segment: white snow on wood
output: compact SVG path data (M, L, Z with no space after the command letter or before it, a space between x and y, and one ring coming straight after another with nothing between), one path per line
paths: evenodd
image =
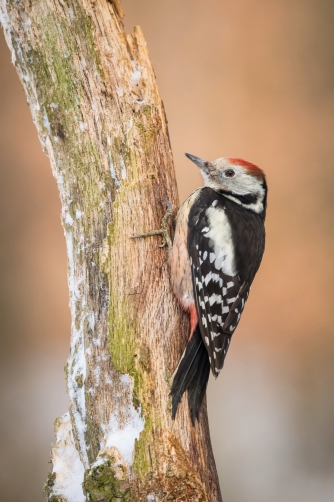
M101 340L97 338L96 338L92 340L93 345L97 347L101 346Z
M56 435L56 444L53 448L52 453L53 471L56 475L55 482L52 488L54 494L59 496L65 498L67 502L85 502L85 497L82 488L82 483L84 479L84 467L82 463L78 452L75 447L70 416L68 412L58 420Z
M7 10L7 0L3 1L0 7L0 23L2 26L4 30L6 35L11 31L11 25ZM10 38L6 36L7 43L8 43L11 50L12 56L12 61L14 64L14 52L12 48L11 40L7 40Z
M74 221L70 214L68 213L66 213L65 218L65 223L71 226L73 225L73 221Z
M73 8L69 8L68 11L70 19L73 20L75 16L74 17L74 13Z
M94 330L95 324L95 314L93 311L88 317L88 319L89 325L92 330Z
M118 187L121 183L118 179L117 177L116 170L115 170L112 158L110 156L110 163L109 161L110 170L112 178L114 181L116 186Z
M134 61L131 61L133 72L131 76L131 84L133 85L137 85L139 81L142 76L142 69L139 65L138 67Z
M120 426L121 420L119 415L116 411L110 415L109 423L107 427L107 432L105 446L109 448L113 446L116 447L122 457L130 468L132 465L136 438L138 441L140 434L144 428L144 422L141 416L141 407L138 412L133 405L129 405L124 411L126 419L122 426Z
M43 118L43 124L46 130L49 132L51 131L50 125L49 118L46 113L45 108L44 107Z
M139 439L140 433L143 431L145 423L141 415L141 407L137 411L131 402L131 404L124 405L118 401L119 408L110 414L109 423L102 428L105 434L104 439L101 445L102 450L115 447L129 468L131 468L133 461L135 445L135 441ZM132 396L132 391L131 387L133 386L132 378L127 374L123 374L120 379L121 383L128 391Z
M126 172L124 160L121 156L120 158L121 174L123 181L126 177Z
M97 366L97 367L93 369L93 371L95 378L95 386L98 386L100 384L100 380L101 370L100 366Z
M81 305L83 312L85 309L85 298L81 296L80 288L84 281L84 270L77 271L75 266L74 255L73 235L72 232L65 232L65 236L67 245L68 261L68 279L70 295L70 306L72 322L71 330L72 334L70 348L70 355L68 359L68 367L72 369L68 373L67 385L69 394L72 404L72 412L75 422L75 427L80 447L80 450L85 466L88 467L88 462L85 439L86 425L85 421L86 415L85 389L83 384L86 378L86 365L84 335L84 326L85 316L81 316L79 327L76 323L76 311L77 305L81 300Z

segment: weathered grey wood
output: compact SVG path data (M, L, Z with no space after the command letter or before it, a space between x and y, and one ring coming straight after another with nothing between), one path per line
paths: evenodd
M66 369L68 390L71 402L70 412L56 421L57 442L53 449L53 472L48 479L47 494L52 501L79 502L85 500L81 485L83 480L87 500L222 501L210 442L206 406L202 410L200 423L192 428L185 400L181 404L176 421L171 422L169 392L171 376L187 341L188 320L177 304L171 292L166 251L157 247L159 237L132 241L130 235L159 227L164 209L159 200L168 198L177 209L178 195L165 115L143 35L139 26L126 38L122 22L123 13L120 0L0 0L1 20L14 63L22 82L43 149L50 159L52 169L58 184L62 206L62 217L68 253L68 272L72 326L70 354Z

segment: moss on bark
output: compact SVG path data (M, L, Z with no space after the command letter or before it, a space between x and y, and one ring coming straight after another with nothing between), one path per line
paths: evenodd
M123 467L117 463L115 458L105 456L107 457L103 457L103 462L96 466L86 471L83 484L84 493L90 502L134 502L132 492L127 473Z

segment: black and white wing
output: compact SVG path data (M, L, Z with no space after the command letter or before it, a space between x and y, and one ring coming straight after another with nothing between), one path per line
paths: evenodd
M214 375L218 375L223 366L232 335L239 321L249 293L249 285L243 282L237 269L231 227L224 208L224 198L210 189L212 201L198 199L193 206L189 216L188 224L189 228L188 241L188 249L191 265L194 295L201 334L209 355L211 369Z

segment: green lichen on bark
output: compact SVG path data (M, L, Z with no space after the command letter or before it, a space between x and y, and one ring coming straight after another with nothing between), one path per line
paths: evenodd
M66 502L68 501L64 498L54 494L53 489L56 477L56 473L49 473L48 476L47 481L44 486L44 495L48 502Z
M111 357L114 368L122 374L129 373L133 370L135 364L136 352L136 341L138 330L135 307L132 303L131 296L125 294L126 284L118 284L114 272L119 268L119 257L115 258L113 251L113 247L117 248L124 239L124 229L122 226L122 207L127 204L127 199L132 188L128 183L122 181L122 185L117 194L113 206L113 222L108 225L107 235L106 239L107 257L103 269L109 276L109 344ZM128 166L128 177L132 180L134 163L132 163ZM126 257L125 255L121 266L126 270Z
M70 55L74 49L70 47L72 40L67 25L57 27L51 14L48 18L44 19L48 36L46 44L43 48L43 53L37 49L32 49L28 55L31 59L35 68L34 72L36 76L36 88L39 100L39 105L42 109L39 115L40 127L49 137L54 147L57 156L62 163L75 174L77 183L80 188L82 208L72 206L72 215L74 216L76 209L91 208L102 212L102 208L98 206L101 199L100 189L97 185L96 180L103 178L104 174L101 164L99 152L97 146L90 138L85 131L86 127L82 110L79 105L83 100L84 89L81 84L82 77L77 72L77 67L71 59ZM59 35L58 30L64 33L64 43L69 52L69 56L64 55L64 48L60 48L57 42Z
M150 380L151 363L150 358L150 348L138 345L138 325L136 319L135 305L131 304L131 300L127 301L120 297L118 286L113 285L113 275L109 273L113 258L112 251L113 246L117 246L123 231L118 220L118 209L123 204L127 191L132 188L124 185L118 195L114 204L114 222L108 225L107 245L108 249L108 264L106 268L110 275L109 328L109 342L111 358L115 369L123 374L128 373L133 379L133 403L136 409L140 409L145 422L144 430L140 434L140 439L135 441L135 454L133 468L138 479L144 479L146 475L153 471L152 458L155 458L153 428L156 424L153 420L151 399L153 390Z
M135 322L128 317L128 306L124 300L117 298L117 293L110 288L109 320L109 337L111 358L115 369L123 374L132 372L135 364L136 350L135 340L136 326Z
M72 217L78 210L94 208L96 212L104 212L100 205L101 197L101 188L97 182L105 177L105 172L102 166L98 147L85 131L85 119L81 105L87 96L81 67L89 67L98 78L103 79L103 70L95 44L91 18L87 14L78 1L65 2L65 8L61 17L53 12L46 13L45 9L38 7L38 23L37 28L41 34L41 42L37 44L31 43L22 49L13 38L13 45L20 68L23 68L23 78L30 102L34 102L37 96L38 104L36 110L38 129L48 136L54 148L56 159L60 161L59 166L60 171L63 166L75 173L78 194L81 200L71 206L70 212ZM73 32L80 33L80 38L74 37ZM88 234L88 221L86 230Z
M56 474L57 473L49 473L47 479L46 483L44 485L44 493L45 497L50 501L55 502L57 501L52 501L53 496L54 498L53 491L53 487L55 482Z
M137 479L144 480L147 475L153 471L153 467L152 463L154 462L155 454L154 455L155 448L153 434L153 422L151 413L145 418L145 423L144 430L141 432L139 440L136 440L135 445L135 454L133 466L133 469Z
M90 502L134 502L128 476L123 466L118 464L115 458L111 457L103 457L103 463L94 467L93 467L85 472L83 487L84 493Z

